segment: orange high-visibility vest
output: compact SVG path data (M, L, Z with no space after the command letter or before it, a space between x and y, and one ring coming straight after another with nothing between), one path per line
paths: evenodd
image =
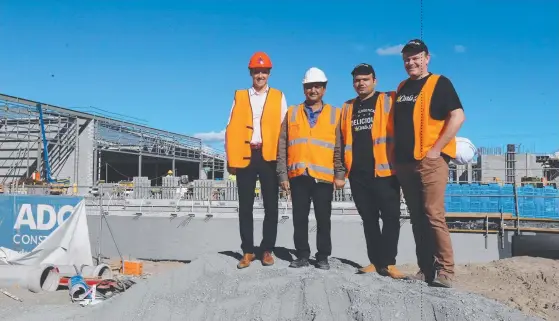
M288 122L287 135L288 142L287 155L288 178L292 178L304 174L308 169L308 174L316 179L333 182L334 180L334 149L336 141L336 129L340 119L340 109L334 107L325 103L314 127L310 127L307 116L304 109L304 104L289 107L286 117Z
M375 176L386 177L396 174L392 165L393 147L393 126L390 126L391 116L391 106L395 99L395 92L379 93L375 109L371 131L373 146L373 153L375 161ZM352 125L353 105L355 98L345 102L342 108L342 117L341 128L343 137L344 151L344 156L346 171L346 177L348 177L351 169L353 157L352 154Z
M250 142L252 138L253 130L253 114L250 100L249 91L245 89L235 91L235 104L232 110L230 121L226 129L225 137L226 141L226 146L227 166L234 168L245 168L250 164L251 154ZM281 126L281 103L283 93L279 90L273 88L269 88L263 110L261 120L262 152L264 161L275 161L277 157L277 148Z
M433 146L444 130L446 122L445 120L440 121L432 118L430 112L431 101L435 87L440 76L433 74L428 77L417 98L415 103L413 117L415 139L414 156L416 160L422 160ZM456 140L455 136L447 145L443 147L442 152L452 158L456 158ZM398 87L398 93L400 90L407 80L402 81Z

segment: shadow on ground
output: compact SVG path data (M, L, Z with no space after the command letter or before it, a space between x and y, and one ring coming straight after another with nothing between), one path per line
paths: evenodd
M353 267L357 269L359 269L363 267L359 264L353 261L347 259L335 257L332 258L339 260L342 263Z
M283 247L276 247L274 251L274 255L279 259L291 263L296 256L296 252L294 249L290 249ZM342 263L350 266L354 268L358 269L362 267L361 265L353 261L347 259L335 257L330 258L335 259ZM217 253L228 256L238 260L242 260L242 255L240 252L232 251L222 251ZM256 259L261 259L263 251L258 246L255 249ZM316 260L310 258L309 262L312 264L316 264Z

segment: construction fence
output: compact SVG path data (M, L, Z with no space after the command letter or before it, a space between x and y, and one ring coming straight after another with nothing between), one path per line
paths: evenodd
M449 182L446 189L445 206L448 213L508 213L514 215L518 214L523 217L559 220L559 189L551 185L538 187L532 184L501 184L497 183L483 184L478 183L462 184ZM109 200L113 202L131 200L157 200L173 202L181 201L188 202L213 202L217 206L222 202L238 202L237 185L235 181L199 180L185 184L181 184L179 178L169 177L163 181L163 186L150 186L150 181L145 178L136 178L128 184L115 184L105 183L92 187L85 187L69 186L62 195L84 196L88 200L102 199ZM9 186L6 192L11 194L48 195L50 190L48 186L19 185L21 186ZM346 187L333 191L333 202L346 204L353 207L353 201L350 184L346 181ZM258 182L255 189L255 203L264 201ZM287 194L280 190L279 200L287 200ZM406 212L405 200L401 192L402 207Z

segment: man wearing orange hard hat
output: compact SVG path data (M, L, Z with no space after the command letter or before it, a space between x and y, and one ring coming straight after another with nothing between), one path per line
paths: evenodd
M263 224L263 236L260 246L262 252L261 263L266 266L274 264L273 252L277 238L279 185L276 173L276 165L277 149L281 124L287 111L287 105L285 97L282 91L268 86L268 80L272 66L271 58L264 52L256 52L251 58L248 65L249 73L252 79L252 88L235 90L234 100L225 134L225 148L227 160L227 169L229 173L236 175L239 201L239 225L243 257L238 264L238 268L247 268L255 258L254 241L253 207L255 195L256 181L260 181L265 213Z

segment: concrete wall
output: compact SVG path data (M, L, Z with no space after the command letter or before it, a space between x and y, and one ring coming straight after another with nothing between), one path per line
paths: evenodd
M173 218L167 214L154 214L138 216L125 213L111 212L100 228L100 215L92 210L88 210L89 230L93 255L97 256L101 236L101 254L106 257L118 257L115 241L124 257L164 260L192 260L205 252L240 251L240 239L238 227L238 215L234 213L213 213L213 218L208 219L203 212L197 212L193 218L183 214ZM485 262L512 256L510 245L512 234L507 232L504 238L504 249L501 249L500 237L496 235L488 235L486 249L485 236L469 234L451 234L457 264ZM343 258L361 264L368 264L362 225L359 215L332 215L332 227L333 257ZM415 245L409 220L405 220L402 226L397 259L399 264L416 263ZM282 219L282 211L280 208L280 221L278 227L277 248L293 249L293 229L291 215L287 213L288 219ZM259 245L262 235L262 214L255 214L254 230L255 245ZM314 256L316 252L316 237L314 215L310 214L309 241ZM107 225L107 221L114 236L114 242Z
M505 155L480 155L481 177L481 181L492 181L495 176L504 183L506 180L506 170ZM515 167L516 169L516 182L520 183L522 177L528 176L543 177L543 170L541 164L536 163L536 155L532 154L517 154Z

